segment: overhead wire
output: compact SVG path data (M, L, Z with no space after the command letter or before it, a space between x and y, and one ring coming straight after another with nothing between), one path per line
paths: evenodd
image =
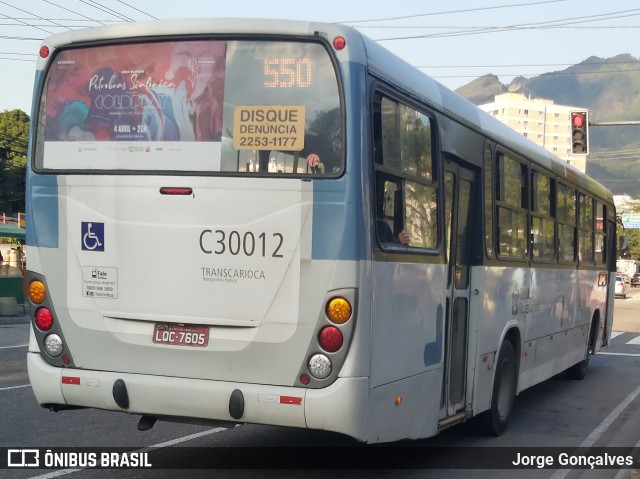
M37 41L40 41L44 39L40 37L18 37L14 36L0 35L0 39L15 40Z
M477 27L465 30L463 26L455 31L413 36L407 36L377 39L377 41L402 40L417 38L437 38L502 32L517 29L578 28L571 24L600 21L625 16L640 15L640 8L613 12L523 24L498 27ZM353 24L359 28L376 28L376 26L360 25L365 23L394 21L417 18L511 8L532 7L553 3L560 3L568 0L547 0L539 2L530 2L444 11L375 19L353 20L341 23ZM132 18L112 8L99 4L94 0L78 0L86 5L115 17L120 20L98 20L49 0L42 0L51 5L81 17L85 20L103 25L110 22L127 21L133 21ZM415 68L421 69L452 68L503 68L527 66L547 66L543 64L535 65L506 65L436 65L420 65ZM87 25L65 25L58 22L64 20L45 19L21 9L17 9L46 21L50 21L57 26L68 29L83 27ZM608 70L596 72L551 72L544 75L573 75L591 73L616 73L617 71ZM136 11L151 18L158 18L122 0L115 0L120 4ZM22 24L50 33L37 24L25 22L22 18L12 17L6 17ZM435 79L456 78L474 78L478 75L432 75ZM5 36L0 36L0 39L42 41L44 38ZM23 58L0 57L0 60L29 61ZM501 75L528 76L522 72L515 74L500 73ZM617 27L601 27L590 25L579 28L616 28ZM568 64L549 64L548 66L573 66ZM5 1L0 0L1 4L9 5ZM615 62L621 64L634 62ZM383 26L388 29L394 26ZM400 25L396 28L406 28ZM72 22L81 20L68 20Z
M94 22L98 23L102 25L105 25L105 23L99 20L95 19L93 19L83 14L73 10L67 8L57 4L49 0L42 0L45 1L45 2L62 9L68 12L75 14L91 21Z
M85 4L91 7L112 15L122 19L126 21L134 21L133 19L117 12L114 10L104 6L92 0L79 0L80 2Z
M18 7L9 4L3 1L0 1L3 4L20 11L32 15L41 20L43 20L53 24L53 25L64 28L71 29L68 27L66 27L52 20L49 20L42 17L36 14L31 13L24 10Z
M121 0L116 0L120 3L149 17L157 20L159 18L141 10L140 9Z
M618 73L636 72L640 71L640 68L636 69L630 68L632 69L609 70L587 71L574 72L562 71L538 73L528 73L524 72L512 73L501 72L500 75L511 77L525 77L532 76L541 77L564 76L595 75L601 74ZM470 75L445 75L431 74L430 72L429 76L434 79L455 78L478 78L478 75L468 74ZM491 72L480 76L486 76L493 75ZM417 67L423 69L432 68L430 67ZM639 62L632 64L640 64ZM494 67L498 69L502 67Z
M5 14L0 14L5 18L6 18L17 21L22 24L26 26L32 27L32 25L28 23ZM40 27L33 27L36 28L49 34L53 34L53 32L52 32ZM12 8L16 8L11 5L10 5L5 2L0 2L1 3L6 5Z
M446 36L456 36L503 31L516 28L550 28L552 24L564 21L599 21L623 13L628 17L630 12L640 12L640 8L615 12L542 22L501 27L476 27L470 30L459 30L455 32L447 32L428 35L398 37L381 39L377 41L398 40L416 38L436 38ZM405 16L352 21L343 23L360 23L388 21L429 16L474 12L479 11L545 5L543 4L563 2L568 0L547 0L547 1L473 8L411 15ZM104 6L93 0L79 0L86 5L127 21L133 21L133 19L111 8ZM87 20L102 24L107 21L94 19L76 11L62 6L49 0L42 0L52 5L82 17ZM472 68L475 66L467 65L431 66L417 66L417 68ZM115 0L123 5L152 18L158 18L146 12L121 0ZM471 77L475 75L445 75L436 78L457 78ZM498 68L518 67L522 65L495 65L483 67ZM24 37L14 37L0 36L0 39L28 39ZM27 25L22 19L10 18L22 23ZM71 27L57 23L57 25L68 29ZM27 38L31 40L42 40L42 38ZM553 25L557 28L564 28L564 26ZM34 24L27 24L34 27L39 28ZM640 15L640 13L635 13L632 15ZM546 66L544 65L531 65L535 66Z
M37 56L34 54L27 53L9 52L4 52L0 51L0 55L11 55L30 56Z
M73 9L64 6L49 0L42 0L55 7L78 16L82 19L64 19L46 18L0 0L1 4L8 6L26 14L28 17L23 17L11 16L4 14L0 14L0 19L4 18L14 23L1 23L5 26L21 26L33 28L44 32L50 35L54 33L49 29L45 28L53 26L70 30L77 28L83 28L92 26L125 21L134 21L134 19L123 14L112 8L102 7L99 3L92 0L78 0L92 8L100 10L112 16L115 16L119 20L106 20L93 18ZM5 35L0 35L0 40L35 41L42 41L45 37L36 37ZM152 15L142 10L123 1L118 0L120 4L124 5L136 11L152 18L157 18ZM27 61L31 61L22 58L4 57L0 57L0 60ZM40 24L34 22L35 18L46 23ZM6 55L14 55L11 53L3 53ZM70 25L59 22L73 23ZM78 24L78 22L86 22L83 24Z
M546 0L546 1L523 3L525 4L512 4L484 7L479 7L468 9L455 10L411 15L396 17L389 17L381 19L358 20L352 21L343 21L338 23L352 24L365 23L384 21L390 21L403 20L411 18L415 18L462 13L467 13L479 11L492 10L508 8L514 8L528 6L534 6L551 3L564 2L568 0Z
M3 15L4 17L19 23L21 25L28 26L42 30L50 34L54 33L43 29L41 25L33 23L33 17L48 22L45 26L52 24L58 27L69 29L81 27L86 25L64 25L57 22L72 22L87 21L96 24L104 25L115 22L124 21L131 22L136 20L113 8L109 7L94 0L78 0L91 8L99 10L109 15L117 18L119 20L107 20L90 17L76 10L64 6L49 0L41 0L55 7L78 16L85 20L73 19L64 19L44 18L39 15L10 4L4 1L0 1L0 3L25 13L30 16L28 18L12 17L7 15ZM129 4L121 0L116 0L118 3L138 12L151 18L158 19L154 16L139 8Z
M450 32L445 32L420 35L410 35L375 39L377 42L386 41L416 39L427 38L443 38L474 35L488 33L497 33L518 30L555 28L580 23L584 23L621 18L626 18L640 15L640 9L631 9L622 11L603 14L569 18L539 22L524 23L520 24L485 28L472 28Z
M0 60L20 61L27 62L33 62L36 60L32 59L13 58L9 57L0 57Z
M485 64L473 65L419 65L414 68L479 68L524 67L549 67L572 66L597 65L607 64L608 65L626 65L631 64L635 65L639 62L626 61L622 62L618 61L594 62L586 62L586 61L578 64L570 63L546 63L524 64L494 65Z

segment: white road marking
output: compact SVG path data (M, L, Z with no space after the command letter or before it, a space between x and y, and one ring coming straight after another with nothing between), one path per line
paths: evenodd
M2 391L16 389L31 387L31 385L29 384L23 384L25 385L21 385L5 387L0 388L0 391Z
M626 343L626 344L633 345L639 345L640 343L640 335L637 336Z
M593 446L599 438L601 438L608 429L615 421L618 417L636 398L640 393L640 386L638 386L615 408L608 415L587 437L579 446L581 448L587 448ZM563 479L573 470L569 469L563 469L561 470L557 470L551 477L551 479Z
M5 349L18 348L27 347L28 345L29 344L24 344L22 345L4 346L0 346L0 349Z

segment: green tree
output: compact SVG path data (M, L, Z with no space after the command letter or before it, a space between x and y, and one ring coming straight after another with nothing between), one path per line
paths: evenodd
M25 208L25 175L30 119L28 115L19 109L0 111L0 211L14 215Z
M631 259L640 260L640 230L636 229L626 229L625 233L629 240L630 250Z

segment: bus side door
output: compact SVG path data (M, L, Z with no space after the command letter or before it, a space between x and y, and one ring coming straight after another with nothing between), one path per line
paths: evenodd
M445 205L445 218L447 258L447 282L445 337L445 362L440 419L461 415L465 413L469 332L470 269L471 257L471 244L473 238L474 200L475 173L456 161L448 158L445 162L445 187L444 191Z

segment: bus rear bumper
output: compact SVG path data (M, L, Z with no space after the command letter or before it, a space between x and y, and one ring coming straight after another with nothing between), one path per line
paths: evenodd
M315 390L290 387L216 381L188 378L167 377L75 369L65 369L51 366L43 360L40 354L29 352L27 359L28 373L36 399L40 405L52 407L86 407L153 416L247 423L265 424L327 430L339 432L362 439L366 422L366 408L361 406L368 393L368 382L366 378L340 379L328 388ZM125 384L129 407L120 407L114 396L114 385L117 381ZM241 416L237 415L237 403L232 407L232 396L239 397L234 391L240 391L242 400Z

